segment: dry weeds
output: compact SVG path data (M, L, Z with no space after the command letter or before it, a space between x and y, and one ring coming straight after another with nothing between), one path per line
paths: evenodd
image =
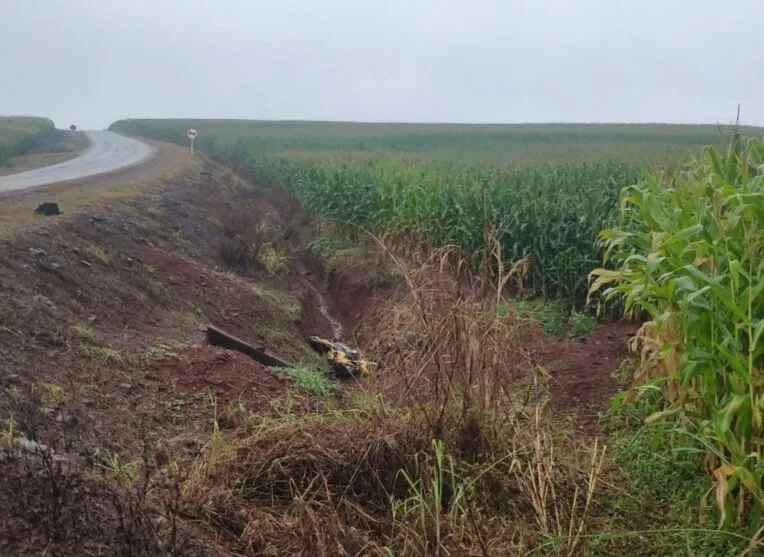
M267 415L251 415L238 427L226 433L216 425L206 445L193 457L170 443L163 458L179 480L179 514L194 523L197 534L223 554L272 555L516 555L544 547L552 554L579 555L588 514L597 493L605 448L595 445L590 451L570 452L565 440L551 432L545 407L512 385L521 378L535 377L539 389L545 385L527 353L521 348L522 328L512 317L500 317L494 309L500 287L487 296L467 287L455 252L443 250L428 253L413 265L400 261L409 293L387 309L381 326L394 340L412 328L423 341L419 346L396 347L382 341L375 348L380 361L376 383L351 390L340 403L317 412L280 410Z

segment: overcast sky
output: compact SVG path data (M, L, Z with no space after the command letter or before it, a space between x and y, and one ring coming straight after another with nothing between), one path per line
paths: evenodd
M60 128L73 123L96 130L124 117L197 117L440 122L728 122L741 103L743 123L764 126L764 0L535 0L206 0L0 0L0 113L50 116Z

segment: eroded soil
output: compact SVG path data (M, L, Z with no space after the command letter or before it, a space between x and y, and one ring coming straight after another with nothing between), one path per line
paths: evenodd
M115 455L139 455L147 439L173 440L198 450L209 430L209 414L201 411L206 404L266 411L273 400L290 390L293 383L241 354L204 345L204 326L210 323L292 362L320 362L304 341L309 334L331 335L332 327L320 310L316 291L325 299L326 310L340 322L347 338L364 347L376 334L373 315L394 290L391 279L378 280L374 267L352 258L326 272L305 249L312 233L296 202L278 188L252 187L216 163L207 161L132 197L103 200L79 212L40 221L11 235L0 246L0 419L42 440L72 460L108 468ZM64 536L52 554L94 554L104 550L99 541L116 535L121 526L112 509L100 508L101 500L90 486L78 496L83 508L71 508L58 521L42 530L33 519L51 512L35 491L41 476L6 468L0 471L0 490L17 496L0 500L0 515L14 518L0 522L0 553L9 555L42 554L52 536ZM589 428L618 386L613 376L626 352L626 338L636 327L619 323L604 325L584 340L546 339L534 347L538 359L550 370L553 403ZM284 266L274 270L248 256L252 243L266 244L284 257ZM74 527L79 532L75 540L63 534ZM230 254L240 255L232 274Z

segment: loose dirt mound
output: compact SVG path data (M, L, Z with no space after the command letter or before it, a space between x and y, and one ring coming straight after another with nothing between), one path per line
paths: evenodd
M291 383L289 379L275 374L247 356L234 351L206 346L186 350L176 358L169 358L156 363L155 370L159 379L173 382L174 387L201 400L208 391L217 398L219 404L225 405L237 402L243 402L248 409L258 409L267 407L270 400L283 393Z

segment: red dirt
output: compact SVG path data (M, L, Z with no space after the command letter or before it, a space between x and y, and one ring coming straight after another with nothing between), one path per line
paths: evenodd
M290 384L292 380L276 375L254 360L243 354L216 347L206 346L184 350L177 358L164 359L156 363L155 370L158 379L171 381L175 388L200 400L208 391L215 395L219 404L226 405L237 402L243 402L248 409L254 410L266 408L271 400L284 392Z
M156 248L144 246L138 249L138 257L141 262L154 268L154 273L161 278L168 290L183 301L193 300L206 319L212 324L220 327L232 334L264 347L278 350L279 346L267 346L267 340L261 333L253 334L253 328L262 330L268 327L277 327L272 315L279 311L268 302L255 296L244 283L233 280L227 276L214 274L197 263L168 253Z
M330 278L330 295L334 304L341 315L342 321L346 326L355 322L361 317L364 309L368 307L371 292L367 282L367 274L364 269L350 267L334 273Z
M143 262L154 267L168 283L174 286L179 290L186 293L190 290L197 291L201 289L216 287L220 285L220 279L216 278L207 270L198 264L167 253L157 248L144 246L138 249L138 255Z
M345 329L345 337L354 340L357 344L362 345L371 341L374 327L375 315L382 302L393 294L394 288L392 284L383 283L377 284L368 269L354 266L335 271L329 276L329 310L343 325Z
M618 392L620 385L614 375L621 363L628 354L627 341L639 328L638 324L622 322L610 322L602 324L587 337L577 340L547 338L535 344L534 351L537 359L551 373L550 390L552 404L559 410L567 414L577 415L582 421L584 427L591 426L596 422L598 412L607 408L610 398Z
M615 374L622 362L628 355L627 342L637 331L639 324L615 321L601 324L588 336L580 339L556 338L543 336L534 342L532 348L539 363L551 374L550 387L551 402L558 411L574 418L578 425L589 431L595 429L599 413L607 409L610 399L621 388ZM381 306L381 300L393 294L390 285L375 285L370 270L359 266L351 266L335 270L329 278L330 311L341 320L346 329L346 337L355 340L361 347L370 340L369 335L374 332L375 313Z
M333 334L333 329L330 323L321 313L319 309L320 301L315 292L309 288L306 293L302 301L300 319L299 321L300 329L304 337L317 336L325 338L332 338Z

